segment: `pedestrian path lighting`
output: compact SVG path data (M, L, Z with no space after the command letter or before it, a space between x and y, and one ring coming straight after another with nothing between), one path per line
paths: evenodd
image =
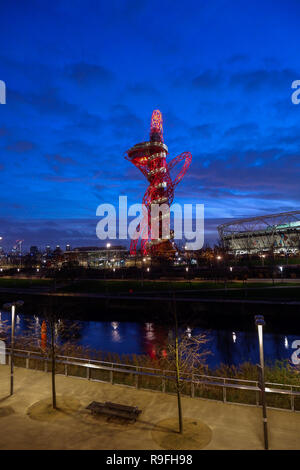
M263 420L264 440L265 450L268 450L268 434L267 419L266 408L265 389L264 366L264 361L263 338L263 327L265 324L264 317L261 315L255 315L255 323L257 327L258 333L259 349L260 361L260 365L257 366L259 378L259 386L261 393Z
M24 303L24 301L20 300L13 302L4 304L3 307L5 309L11 309L11 352L10 359L11 357L10 366L10 374L11 378L10 383L10 395L13 395L14 379L14 353L15 321L15 312L17 307L21 307Z

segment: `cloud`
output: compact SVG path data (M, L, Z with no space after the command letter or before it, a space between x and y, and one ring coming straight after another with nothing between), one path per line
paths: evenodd
M84 62L80 62L72 65L67 66L65 70L67 76L81 86L85 86L106 84L112 81L113 75L111 71L104 67L99 65L93 64L89 64Z
M209 139L212 137L215 130L216 126L212 124L200 124L202 125L198 125L191 128L191 133L193 137L198 137L202 138Z
M219 86L220 86L222 82L222 78L220 75L220 73L212 70L208 70L203 72L197 76L192 80L192 84L195 88L208 89L214 89Z
M78 178L66 177L55 175L48 175L44 176L44 178L45 180L59 183L68 183L81 182L82 180L82 178Z
M76 165L79 163L70 157L64 157L59 154L48 154L44 157L51 163L57 163L61 165Z
M4 127L0 127L0 137L6 136L8 134L8 130Z
M228 58L226 62L230 65L234 64L245 63L245 62L249 61L249 56L245 54L235 54Z
M238 86L242 87L245 91L250 92L260 91L262 89L266 89L266 92L270 93L270 91L275 89L280 90L286 90L288 94L292 81L298 76L297 72L291 69L274 70L266 69L257 69L233 74L230 79L229 82L231 86Z
M259 128L256 122L250 122L248 123L244 123L230 128L225 131L224 136L225 137L243 136L247 136L248 140L252 136L258 132Z
M9 151L18 153L22 153L27 152L35 148L36 146L33 142L27 141L18 141L8 146L5 148Z

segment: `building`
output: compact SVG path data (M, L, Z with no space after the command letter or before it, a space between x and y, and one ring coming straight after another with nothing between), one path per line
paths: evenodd
M282 213L235 220L218 226L219 237L225 250L232 254L239 255L255 253L270 252L277 254L297 254L300 250L300 211L291 211Z
M85 267L93 268L110 267L108 266L115 267L113 266L119 267L123 266L127 257L128 253L128 249L122 246L114 246L108 243L108 246L102 248L96 247L78 247L71 250L66 250L64 254L64 258L65 262L74 263L80 266Z

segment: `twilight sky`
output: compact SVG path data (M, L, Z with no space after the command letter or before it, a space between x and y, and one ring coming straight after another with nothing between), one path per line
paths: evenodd
M148 139L152 109L160 108L164 119L164 136L171 157L188 150L194 155L191 167L175 193L175 202L205 203L205 239L210 241L216 238L215 227L225 219L299 209L300 141L299 127L300 107L291 103L291 83L300 78L299 56L300 4L299 0L185 0L60 0L11 0L0 4L0 77L7 85L7 105L0 105L0 173L1 177L0 228L4 248L10 248L16 239L24 239L24 246L69 243L73 246L104 244L96 238L96 208L101 202L117 204L119 195L127 195L130 203L141 202L147 183L141 173L124 159L124 152L134 144Z

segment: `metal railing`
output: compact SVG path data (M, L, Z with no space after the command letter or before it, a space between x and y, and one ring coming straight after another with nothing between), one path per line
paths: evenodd
M166 393L175 393L175 371L158 369L138 365L109 362L77 357L56 355L56 374L114 384L120 384L139 389L154 390ZM258 381L190 373L181 373L180 379L182 387L182 393L189 396L216 400L226 403L232 403L260 405L260 392ZM300 385L265 382L266 394L273 399L267 400L268 407L300 411ZM15 366L41 370L47 372L51 371L51 359L38 352L15 349L14 354ZM7 364L10 364L10 348L6 349Z

